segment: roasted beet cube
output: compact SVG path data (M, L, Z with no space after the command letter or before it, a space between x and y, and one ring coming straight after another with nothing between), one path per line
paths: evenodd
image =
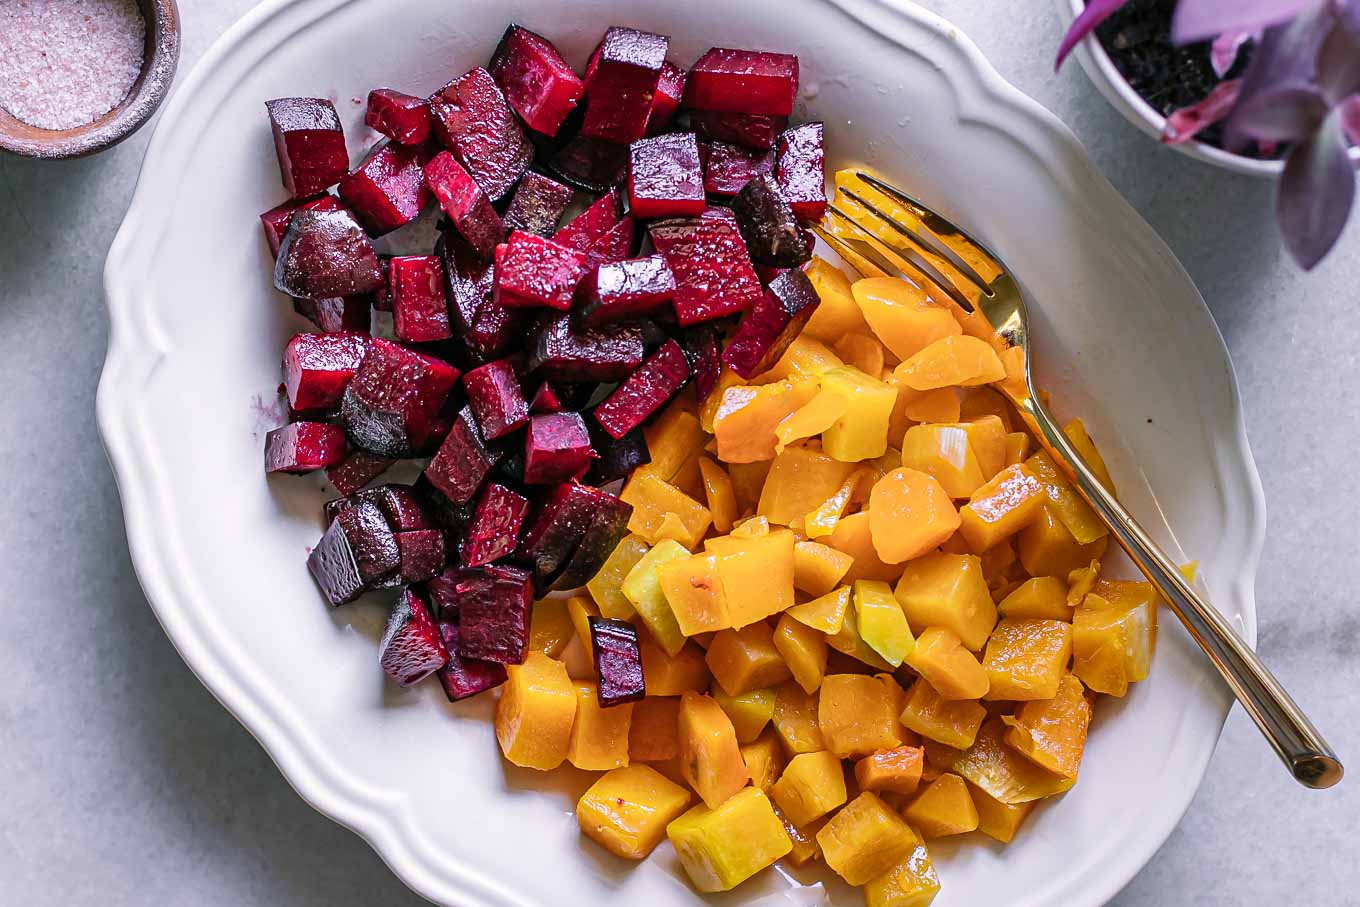
M683 99L684 106L694 109L771 116L790 116L797 93L799 74L798 58L794 55L722 48L711 48L691 67L686 81Z
M271 123L283 184L294 198L302 198L322 192L345 176L349 163L342 126L333 104L326 99L289 97L267 101L266 105Z
M469 567L483 566L513 553L518 543L522 525L529 509L528 499L498 483L489 483L483 489L460 551L462 563Z
M629 157L628 146L577 134L552 152L547 161L547 167L568 183L589 192L605 192L623 182L627 175Z
M292 303L294 311L308 320L324 333L346 332L367 334L371 330L372 308L372 294L316 299L293 298Z
M699 215L705 207L704 180L697 141L694 133L676 133L636 141L629 148L629 184L630 214L641 219L665 217Z
M605 194L554 234L551 238L562 245L584 252L609 232L611 228L618 224L621 218L618 190L611 190Z
M682 99L686 75L686 71L667 61L663 65L654 95L649 115L647 135L657 135L666 131L672 123L679 108Z
M533 484L555 484L584 475L594 455L585 422L577 412L560 412L536 415L530 418L525 441L524 483Z
M675 278L662 256L654 255L643 258L602 264L583 279L577 289L576 300L581 323L589 327L635 318L669 302L675 294Z
M516 559L532 568L536 582L541 588L561 571L568 562L585 535L602 503L613 495L572 481L558 485L539 506L529 521L516 554Z
M456 575L454 593L456 601L459 630L458 654L464 658L473 658L505 664L520 664L526 657L533 597L530 575L526 571L506 565L492 565L483 567L459 570Z
M706 192L714 195L728 197L736 195L754 178L772 173L775 162L774 150L761 151L723 142L715 142L710 145L705 167L704 183Z
M360 595L370 583L398 569L400 562L399 550L394 533L380 509L374 503L364 502L338 513L308 558L308 568L329 602L335 606L351 601Z
M644 699L645 689L637 630L626 621L596 617L588 617L594 665L598 680L597 696L599 705L603 708Z
M427 184L455 229L483 259L489 259L506 233L500 217L477 182L450 153L445 151L434 156L425 167L424 176Z
M787 127L787 117L776 117L696 110L688 112L688 120L690 127L700 139L713 142L723 142L757 150L768 150L774 148L778 137Z
M438 628L431 615L427 602L416 591L407 588L393 607L386 629L379 646L379 661L384 671L401 686L412 686L448 663L449 656Z
M551 236L556 230L561 217L572 198L572 189L544 175L532 171L526 173L519 182L503 217L504 226L508 230L517 230L542 236Z
M274 286L290 296L312 299L360 295L374 291L383 284L383 270L370 238L348 210L299 209L292 217L280 247L274 273Z
M718 318L747 309L759 298L762 289L734 219L720 209L709 209L703 217L652 224L649 231L654 245L670 266L676 281L674 308L681 326Z
M475 507L472 502L456 504L434 486L423 474L409 488L419 501L432 526L444 532L447 552L457 551L472 519Z
M423 529L396 533L400 559L399 576L403 583L423 582L435 576L444 569L446 558L446 551L443 533L437 529Z
M741 377L751 378L769 369L799 334L816 309L820 299L810 281L800 270L788 270L772 281L762 297L745 317L722 355L723 362Z
M340 196L371 235L378 236L391 232L415 219L432 198L423 180L423 169L434 152L428 144L404 145L393 142L380 146L361 164L341 180L338 190Z
M662 71L669 42L664 36L616 26L608 29L592 57L585 84L587 103L580 135L626 144L644 137L653 100Z
M602 236L595 240L585 251L584 271L591 271L603 264L624 260L633 256L637 247L636 223L631 216L624 216Z
M510 105L530 129L548 136L555 135L566 117L579 103L584 91L583 83L550 42L535 33L513 24L506 31L492 58L489 69Z
M642 366L617 387L594 411L594 417L611 437L618 438L638 427L676 394L690 378L689 366L683 351L674 339L667 341L649 356Z
M824 217L826 206L823 124L818 121L801 125L782 134L777 141L778 157L776 176L780 190L799 219L806 222L818 222Z
M376 479L392 466L395 460L359 450L353 450L343 460L327 470L327 479L340 494L348 496L353 494Z
M443 261L447 295L454 328L476 360L486 360L501 354L521 335L523 311L508 309L492 300L494 272L491 264L480 257L464 239L445 231L437 242L435 251Z
M601 382L619 380L630 374L641 364L644 354L642 330L635 324L620 323L592 329L573 329L569 314L563 314L543 320L534 339L529 363L531 371L542 378L572 382Z
M473 499L485 479L502 455L501 451L487 447L471 408L464 406L424 473L429 482L455 504L463 504Z
M628 526L633 510L632 506L611 495L597 492L595 510L590 524L568 562L549 582L547 588L551 590L567 590L580 587L597 574L617 545L628 533Z
M467 397L483 436L488 440L498 438L523 426L529 418L528 404L523 395L513 364L503 358L472 369L464 375L463 382Z
M300 209L317 210L335 210L343 207L333 195L325 194L305 201L290 200L260 215L260 219L272 254L277 257L280 245L295 211Z
M291 409L301 411L334 409L340 405L346 387L357 370L367 350L369 336L360 333L342 332L325 334L301 333L292 337L285 346L282 369L284 387Z
M633 470L650 462L650 455L642 429L635 429L616 439L612 437L593 421L588 424L594 449L598 458L593 461L585 477L587 483L598 486L627 477Z
M495 201L506 195L527 169L533 157L533 150L499 86L486 69L478 67L471 70L449 84L431 97L434 133L468 171L490 200Z
M457 624L442 620L438 624L442 639L449 656L448 663L437 671L437 676L450 702L457 702L499 686L507 680L505 665L495 662L463 657L459 654L459 628Z
M397 256L389 261L389 297L393 315L393 329L398 339L410 343L437 341L452 337L444 276L440 259L433 255L423 256Z
M345 439L343 430L327 423L309 422L295 422L268 432L265 441L265 472L304 473L329 467L340 462L345 454Z
M394 343L376 338L371 341L358 370L346 389L341 411L341 421L350 440L357 447L382 456L403 457L423 448L430 436L433 423L458 376L458 370L445 362L404 348Z
M364 123L397 143L409 145L418 145L427 141L431 133L431 119L430 104L428 100L386 88L380 88L369 92Z
M345 497L327 502L324 508L328 523L333 521L340 513L367 503L375 505L394 532L407 532L435 528L426 512L426 507L415 486L387 484L355 493Z
M732 207L752 261L758 264L780 268L794 268L810 260L812 251L788 201L784 198L774 177L768 174L750 180L735 198Z
M565 310L570 308L574 291L581 276L584 260L582 253L546 238L515 230L508 241L496 248L493 299L501 305L511 307L546 307Z
M690 367L698 401L702 403L716 386L722 369L721 354L721 334L717 327L710 323L691 326L680 333L680 341Z
M565 408L558 391L550 383L545 381L535 391L529 403L529 410L531 414L553 413L561 411Z

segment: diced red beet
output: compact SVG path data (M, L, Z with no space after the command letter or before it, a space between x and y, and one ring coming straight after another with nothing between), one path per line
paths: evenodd
M669 40L663 36L623 27L609 27L593 55L585 83L587 104L580 135L626 144L644 137L653 100L665 61Z
M666 131L672 123L679 108L683 94L686 72L667 60L663 65L654 95L649 115L647 130L647 135L657 135Z
M341 180L338 189L340 196L371 235L378 236L388 233L414 220L432 198L423 180L423 169L435 151L429 144L407 145L390 142L379 147L361 164Z
M335 210L342 207L339 201L332 195L325 194L304 201L290 200L260 215L267 242L273 255L277 257L280 245L295 211L300 209L317 210Z
M527 653L533 594L530 576L526 571L506 565L490 565L485 567L461 569L456 574L454 591L458 620L458 654L462 657L507 664L522 664Z
M389 261L389 295L393 316L394 332L398 339L410 343L432 342L452 337L443 269L439 258L434 255L396 256Z
M505 352L515 339L521 335L525 313L521 310L511 310L493 301L494 270L491 263L482 260L466 241L445 231L437 241L436 253L443 260L447 294L455 331L476 360L491 359Z
M282 367L285 391L291 408L300 411L334 409L340 405L345 389L366 353L369 339L366 334L350 332L324 334L302 333L294 335L285 346Z
M683 351L677 342L672 339L663 344L647 358L643 365L623 382L594 409L594 417L611 437L618 438L638 427L676 394L689 381L690 369Z
M820 302L820 298L809 280L800 270L789 270L772 281L762 297L745 317L722 355L723 362L741 377L750 378L769 370L800 333Z
M329 525L341 512L369 503L377 507L393 532L407 532L435 528L426 511L426 507L416 487L397 484L386 484L354 493L346 497L330 501L325 504L324 511Z
M628 165L628 146L576 134L549 155L546 166L564 180L572 185L589 192L605 192L623 182L627 175Z
M359 450L354 450L347 455L344 460L327 470L327 479L340 494L348 496L355 493L376 479L396 462L394 459L383 457Z
M585 422L577 412L559 412L531 416L525 440L524 482L528 484L554 484L583 476L594 456Z
M774 177L767 174L750 180L733 201L732 209L751 258L754 263L773 267L794 268L810 260L812 251L787 200L783 196Z
M711 209L699 218L663 222L650 225L650 235L656 250L665 257L677 281L673 308L682 327L749 309L761 295L761 287L734 219L720 209Z
M572 329L570 314L562 314L542 321L533 343L529 365L532 372L542 378L572 382L602 382L620 380L633 372L642 362L644 354L642 331L636 324L621 323L593 329Z
M630 216L624 216L602 236L595 240L585 251L584 271L591 271L603 264L624 260L633 256L637 247L636 230L636 221Z
M556 230L561 217L572 198L573 189L544 175L532 171L524 174L517 186L503 217L506 230L519 230L541 236L551 236Z
M434 486L423 474L410 487L411 493L418 499L423 510L433 527L442 530L445 536L446 551L450 552L457 551L472 519L475 507L472 502L456 504Z
M613 481L627 477L633 470L650 462L650 455L642 429L636 429L616 439L612 437L594 422L588 425L591 430L592 445L598 456L592 463L585 477L587 483L596 486L601 486Z
M371 328L372 306L372 294L314 299L293 298L292 303L294 311L310 321L320 330L325 333L349 332L367 334Z
M326 99L290 97L266 101L283 183L293 197L300 199L322 192L345 176L349 163L342 126L333 104Z
M308 557L308 568L328 601L335 607L358 598L370 583L398 568L400 564L400 554L394 534L383 514L375 504L364 502L338 513L321 539Z
M343 430L327 423L311 422L294 422L268 432L265 441L265 472L304 473L332 466L343 459L345 450L345 439Z
M711 48L691 67L686 81L683 99L684 106L694 109L771 116L790 116L797 94L799 75L798 57L788 54L721 48Z
M605 492L573 481L562 483L540 504L528 524L516 553L516 559L530 567L540 588L561 571L579 545L604 499L614 497Z
M595 242L608 234L609 230L619 222L622 216L620 209L619 194L616 189L612 189L597 200L551 237L555 242L583 252L590 248Z
M506 234L503 223L480 186L449 152L443 151L434 156L425 167L424 176L427 184L455 229L483 259L489 259Z
M523 426L529 419L528 404L523 395L512 362L503 359L487 363L464 373L463 382L468 400L484 437L488 440L498 438Z
M683 330L680 334L680 341L690 367L698 401L702 403L709 395L717 384L722 367L721 357L721 336L717 327L709 322L692 326Z
M763 286L767 286L782 274L790 268L778 267L756 263L755 270ZM811 241L808 246L812 246Z
M776 174L779 188L799 219L806 222L816 222L821 220L826 211L824 131L821 121L803 124L780 135L777 143L778 159Z
M699 215L705 208L704 180L696 136L692 133L674 133L636 141L629 148L628 188L631 214L640 219Z
M774 148L778 137L787 127L787 117L776 117L723 112L694 110L688 113L689 127L703 140L728 143L758 150L767 150Z
M500 686L507 680L505 665L495 662L463 657L459 653L459 628L457 624L441 620L438 625L442 640L449 655L448 663L437 671L437 676L450 702L456 702Z
M471 500L480 488L483 482L503 453L486 445L471 407L464 407L424 473L431 484L455 504L462 504Z
M598 680L597 697L600 707L604 708L643 699L646 695L637 629L626 621L597 617L588 617L594 665Z
M342 404L341 419L349 440L359 448L387 457L404 457L423 448L430 435L434 421L459 375L458 370L444 361L409 350L391 342L376 338L371 341L358 370L346 389Z
M584 91L583 83L550 42L535 33L513 24L507 29L489 64L489 70L503 91L508 102L529 128L548 136L555 135L566 117L579 103Z
M487 69L476 67L450 83L431 97L433 129L439 140L467 170L491 201L498 200L508 193L528 167L533 157L533 150L499 86Z
M530 414L539 414L560 412L565 408L556 390L550 383L545 381L538 387L529 403Z
M409 145L422 144L429 139L431 132L431 119L430 104L428 100L386 88L380 88L369 92L364 123L397 143Z
M515 230L506 242L496 248L493 299L500 305L511 307L546 307L565 310L571 308L572 296L581 276L584 260L582 253L549 239Z
M600 494L596 496L596 507L590 524L566 565L548 582L547 587L550 591L568 590L578 588L595 576L618 544L628 533L628 526L633 510L631 505L612 495Z
M469 567L483 566L513 553L518 543L522 524L529 510L528 499L498 483L489 483L483 489L460 551L462 563Z
M772 173L775 162L774 150L761 151L723 142L715 142L710 145L705 168L704 184L706 192L713 195L730 197L738 194L749 181L756 177Z
M423 582L435 576L443 570L446 562L446 551L443 533L437 529L423 529L396 533L400 560L399 575L403 583Z
M430 613L428 604L419 593L409 588L405 589L391 611L385 632L379 646L379 662L385 672L401 686L412 686L448 663L449 656L438 628Z
M365 294L377 289L383 283L382 268L371 240L348 210L299 209L292 217L280 247L274 273L274 285L280 291L294 297L317 299Z
M582 324L589 327L635 318L669 302L675 294L675 279L664 258L658 254L648 257L603 264L585 276L576 291L576 304Z

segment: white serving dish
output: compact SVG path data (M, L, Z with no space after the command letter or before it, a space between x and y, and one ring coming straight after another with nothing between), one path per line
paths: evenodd
M131 552L145 591L171 639L196 674L266 747L292 785L316 808L364 836L408 885L435 902L472 907L694 904L704 901L690 890L667 844L642 866L627 866L580 837L571 810L587 776L568 770L545 777L502 764L489 722L490 698L454 707L431 682L405 693L386 683L375 661L382 606L362 603L331 611L322 603L303 564L320 531L321 481L261 474L261 437L279 418L272 409L283 341L302 325L269 285L269 259L255 217L282 199L263 100L302 93L336 98L354 150L360 145L362 108L350 100L381 84L425 92L486 59L507 22L517 21L551 36L579 67L605 24L621 23L673 34L673 58L687 63L712 44L786 49L802 56L804 117L826 119L831 165L870 164L980 234L1015 267L1035 298L1039 372L1062 412L1083 414L1106 450L1123 497L1167 545L1199 557L1212 598L1250 640L1255 634L1253 580L1264 529L1264 507L1225 347L1200 296L1169 250L1095 169L1071 133L1041 107L1004 82L956 28L907 2L711 0L643 7L620 0L581 0L568 8L552 0L452 5L413 0L268 0L221 37L168 104L150 147L134 202L109 255L106 273L112 339L98 394L98 418L123 499ZM1081 781L1070 794L1041 808L1009 849L976 837L932 846L944 884L937 907L990 903L1019 907L1098 905L1114 895L1164 841L1191 801L1232 700L1198 651L1167 614L1152 676L1122 701L1105 703L1094 726ZM731 905L790 890L790 879L771 871L712 903ZM830 904L860 905L861 895L828 883Z

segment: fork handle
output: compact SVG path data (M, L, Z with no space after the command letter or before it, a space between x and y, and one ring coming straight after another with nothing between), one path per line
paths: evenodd
M1336 754L1262 661L1215 608L1194 590L1171 559L1103 485L1036 397L1030 394L1023 406L1042 433L1046 446L1061 457L1075 478L1075 487L1111 529L1121 547L1164 596L1168 604L1206 654L1296 780L1307 787L1325 790L1341 780L1344 769Z

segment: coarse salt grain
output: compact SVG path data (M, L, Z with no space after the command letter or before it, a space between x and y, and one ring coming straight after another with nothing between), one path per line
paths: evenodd
M146 24L135 0L0 0L0 105L18 120L43 129L66 129L90 123L111 110L123 100L140 73L143 64Z

